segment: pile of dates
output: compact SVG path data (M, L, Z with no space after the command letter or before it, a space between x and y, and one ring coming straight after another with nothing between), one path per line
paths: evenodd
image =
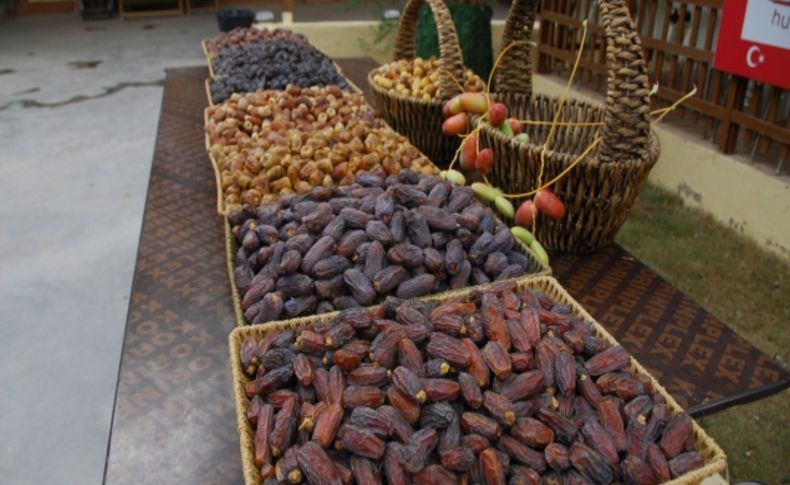
M245 320L251 324L374 304L389 295L406 298L521 276L529 270L530 262L507 226L496 219L491 209L476 201L470 189L443 181L437 176L421 176L412 170L403 170L397 175L387 176L383 173L361 172L350 186L315 188L303 196L285 196L275 203L261 205L257 211L249 208L228 214L239 249L236 257L235 280L241 294Z
M286 40L292 42L299 42L307 44L308 40L305 36L287 29L278 28L274 29L243 28L239 27L205 40L208 54L217 54L226 48L241 44L250 43L273 39L276 40Z
M376 70L373 76L373 80L380 88L405 96L417 98L424 100L431 100L437 97L440 75L440 62L438 58L433 57L428 59L417 58L412 60L399 60L382 66ZM457 80L463 87L465 92L483 92L484 86L482 79L469 69L464 69L463 80Z
M212 80L210 84L212 99L215 103L226 100L234 93L245 93L263 89L283 90L290 84L303 87L335 85L345 90L350 87L346 79L340 75L331 59L307 43L276 40L266 40L258 42L238 45L224 49L211 61L217 78Z
M289 86L285 91L259 91L243 95L235 94L224 103L208 107L206 114L210 153L218 166L225 205L228 210L239 209L244 203L256 207L262 202L270 202L287 193L304 194L315 186L347 185L353 181L353 175L362 170L382 169L388 174L398 173L403 169L411 169L427 175L438 174L438 169L404 137L386 126L366 103L363 95L342 90L335 86L306 88Z
M390 298L381 307L345 310L327 324L268 334L261 342L248 338L239 348L243 371L251 378L244 387L250 402L246 413L254 432L254 459L265 484L283 483L338 484L531 484L654 484L675 478L703 465L703 459L693 448L692 421L687 413L670 416L665 400L653 391L650 379L629 371L630 357L621 346L612 346L596 336L593 325L572 316L567 305L554 303L544 293L520 292L505 281L467 298L438 303Z

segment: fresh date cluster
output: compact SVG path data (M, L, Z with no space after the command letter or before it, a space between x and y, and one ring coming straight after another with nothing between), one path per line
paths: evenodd
M270 39L251 43L244 43L225 48L211 61L217 78L211 81L210 86L212 98L215 103L224 101L234 93L245 93L263 89L284 90L289 84L304 87L334 85L347 90L349 85L345 78L340 75L331 59L306 42Z
M235 280L242 296L242 309L249 324L374 304L389 295L406 298L521 276L530 270L530 259L521 249L508 227L497 220L490 209L476 201L470 189L443 181L437 176L423 176L409 169L389 176L381 169L376 172L360 172L352 184L345 187L317 187L302 196L290 195L282 197L275 203L261 205L257 211L248 207L228 214L239 249L236 258Z
M517 292L512 284L502 281L467 299L452 299L439 304L389 297L381 307L346 309L328 323L267 334L263 340L247 339L239 348L243 370L250 378L244 388L250 401L246 415L254 430L254 461L265 484L306 482L314 485L347 484L529 484L599 484L612 483L653 484L675 478L703 465L703 459L692 447L692 420L685 412L671 417L664 399L653 391L650 379L630 372L628 353L596 336L593 325L572 316L567 305L554 303L543 293Z

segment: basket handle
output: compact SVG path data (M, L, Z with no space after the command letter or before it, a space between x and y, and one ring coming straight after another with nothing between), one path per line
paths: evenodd
M447 99L460 91L452 76L463 84L464 66L462 52L451 15L443 0L409 0L405 7L399 23L394 46L394 60L412 60L415 56L416 31L419 12L424 2L427 2L432 12L436 25L440 49L438 95L440 99Z
M634 23L624 0L596 0L606 38L607 94L604 109L604 125L600 131L602 141L597 153L601 162L635 159L645 160L647 156L650 132L649 111L649 83L642 45ZM523 43L513 47L503 58L497 73L497 91L508 91L532 95L532 70L529 44ZM523 39L532 32L538 0L514 0L507 20L503 37L503 48L513 41Z

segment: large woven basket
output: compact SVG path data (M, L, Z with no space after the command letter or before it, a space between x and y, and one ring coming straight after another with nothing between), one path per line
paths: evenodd
M245 385L250 379L243 373L239 350L245 339L253 337L261 341L268 333L312 325L330 320L336 314L327 314L318 316L237 328L230 333L229 340L230 364L232 370L237 422L244 479L246 485L261 484L261 476L254 463L254 430L247 419L246 410L249 405L249 400L245 393ZM697 485L707 477L726 473L726 457L723 451L705 432L698 424L694 421L692 434L695 450L699 452L705 463L703 467L685 474L667 483L675 485ZM520 291L541 291L558 303L569 305L574 316L592 322L599 337L616 346L618 342L550 276L549 277L523 278L514 282ZM647 376L652 383L655 392L663 397L667 404L669 414L673 416L684 410L673 398L635 359L631 358L630 369L638 375ZM425 298L426 300L440 302L452 298L464 297L471 298L478 289L466 289Z
M603 106L574 100L565 101L559 120L563 122L603 122L602 126L582 127L558 126L545 153L543 183L553 179L581 154L600 135L602 140L596 149L551 188L565 204L568 213L562 220L553 220L543 215L537 217L536 237L548 248L577 253L589 252L610 244L627 217L633 204L660 152L659 140L650 129L648 93L650 89L640 40L623 0L597 0L605 34L608 71L607 97ZM491 174L491 182L508 193L525 193L537 188L543 145L551 128L546 125L526 125L531 142L522 144L487 124L480 130L480 144L494 149L495 161ZM552 121L560 99L532 93L532 69L529 43L519 43L504 56L496 74L496 98L507 105L512 116L521 119ZM537 0L515 0L508 15L503 36L503 48L514 41L529 39L536 13Z
M442 110L445 101L461 91L452 79L463 80L464 67L462 53L453 22L449 11L442 0L425 0L431 9L437 28L440 51L440 63L439 84L436 95L433 99L427 100L388 91L374 82L373 77L378 72L378 68L370 72L368 76L373 106L394 129L405 136L438 166L443 168L448 165L459 145L460 138L442 135L441 127L444 120ZM415 45L417 21L423 0L409 0L403 11L396 36L394 50L394 61L415 59Z

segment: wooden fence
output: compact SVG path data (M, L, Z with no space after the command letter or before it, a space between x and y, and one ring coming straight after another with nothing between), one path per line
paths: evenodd
M723 0L694 0L682 2L667 0L626 0L643 42L651 82L659 82L660 89L652 101L658 107L671 103L697 86L697 95L689 100L668 119L698 133L714 142L725 153L740 153L769 165L776 174L790 174L790 164L784 164L790 154L790 91L713 69L713 55L721 19ZM567 75L575 58L582 20L588 19L588 39L577 76L581 84L604 92L606 87L605 41L595 0L541 0L538 72Z

